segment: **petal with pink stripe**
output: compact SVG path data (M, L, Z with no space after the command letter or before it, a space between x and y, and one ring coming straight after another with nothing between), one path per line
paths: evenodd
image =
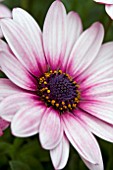
M44 49L47 61L52 70L59 68L61 64L64 57L65 52L66 48L66 39L67 33L66 28L67 30L66 21L66 11L64 5L59 1L55 1L51 6L46 16L44 24L43 33L43 37Z
M82 31L82 22L79 15L77 13L73 12L69 12L67 16L67 44L68 44L66 48L66 52L62 63L62 70L65 72L66 67L69 56L73 47L80 35Z
M36 104L40 103L38 97L32 94L26 93L22 92L24 93L20 93L12 95L6 98L1 102L0 107L0 113L1 117L5 119L6 120L11 122L12 120L12 119L18 111L19 110L22 108L26 107L30 107L28 106L32 104Z
M84 89L85 90L81 92L81 98L84 100L90 101L89 102L93 100L98 101L96 100L101 101L105 101L106 99L106 102L111 101L113 104L113 100L108 100L108 98L112 98L113 99L113 80L111 80L111 81L99 83L95 84L95 85L88 88Z
M61 141L54 149L50 150L50 155L55 169L63 169L67 163L69 156L69 142L65 135L63 135L63 137Z
M11 123L11 127L12 133L14 136L21 137L26 137L34 135L38 133L39 132L39 128L42 117L45 111L46 107L43 106L39 104L34 104L27 106L19 110L17 113L14 117Z
M96 141L94 137L91 133L88 128L84 122L80 120L78 116L74 116L70 113L65 113L67 114L63 114L62 116L64 124L64 130L68 139L70 142L78 152L83 158L91 163L96 164L98 164L98 158L100 154L100 151Z
M6 51L1 51L0 54L1 55L0 64L2 70L8 77L8 78L18 86L24 89L28 90L35 91L37 87L36 86L36 81L34 77L33 79L33 77L24 67L12 54L7 51L5 52Z
M11 49L20 62L22 63L24 67L34 75L37 76L40 74L40 70L38 66L38 62L36 56L37 55L35 51L34 52L34 47L32 43L26 35L25 30L22 26L18 25L19 24L15 21L11 19L5 19L1 21L1 26L4 36L6 39Z
M91 87L92 87L96 84L112 81L111 80L113 81L113 63L112 65L113 61L113 42L108 42L110 43L106 43L102 45L98 54L95 60L91 66L83 73L77 78L79 82L80 81L81 81L80 85L81 89L85 89Z
M0 19L3 18L11 18L11 12L9 8L6 8L8 7L2 4L0 4ZM0 38L4 37L3 36L2 30L0 28Z
M113 125L113 104L106 100L102 101L102 100L100 101L96 100L98 101L93 100L95 101L91 100L93 101L82 101L79 103L79 107L86 112L87 112L92 115L95 116L95 117L100 119L104 121ZM113 101L113 97L112 95L112 99Z
M98 53L102 43L104 35L104 31L103 27L100 23L96 22L89 28L83 32L75 44L70 55L67 66L67 72L74 77L76 77L80 75L82 73L91 65Z
M22 26L25 31L26 29L25 33L27 38L28 38L32 45L31 47L33 51L35 56L34 56L36 59L38 72L40 72L40 70L41 68L44 73L47 70L46 65L47 65L46 62L43 50L42 43L42 33L39 26L38 25L31 15L24 10L20 8L14 8L12 13L14 21L15 21L20 25L18 26Z
M40 141L43 148L47 149L51 150L49 149L54 149L60 142L62 138L63 134L63 129L61 121L60 114L55 110L51 108L47 108L47 109L42 119L39 132Z
M92 133L93 133L101 138L110 142L113 142L113 125L110 124L105 122L106 121L103 121L94 116L92 116L92 115L85 112L81 110L77 111L79 112L78 114L80 115L80 119L86 123L84 124L88 124L87 125ZM75 115L77 114L75 110Z
M93 164L86 160L81 156L81 157L83 161L90 170L104 170L102 156L100 151L100 156L97 158L99 159L97 164ZM100 149L99 148L99 150L100 150Z
M4 78L0 78L0 100L1 102L4 98L14 94L22 93L23 91L23 89L22 89L17 86L12 82L8 79Z

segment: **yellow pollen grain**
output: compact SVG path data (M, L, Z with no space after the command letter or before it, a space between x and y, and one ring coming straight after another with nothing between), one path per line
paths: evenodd
M50 93L50 90L47 90L47 93Z
M71 78L68 74L68 78L71 82L72 80L72 76Z
M76 106L76 104L72 104L72 107L75 108Z
M47 95L46 97L47 101L49 98Z
M77 83L76 86L78 89L80 87Z
M42 78L40 78L40 81L42 81Z
M75 102L78 103L79 103L79 99L77 98L75 98Z
M44 80L44 84L47 84L46 80L45 82Z
M78 99L79 98L74 98L75 103Z
M55 100L52 100L51 103L53 106L55 104Z
M55 69L54 73L56 74L57 72Z
M47 78L50 77L50 73L45 73L45 77Z
M74 81L73 83L75 86L76 82L76 81ZM77 87L77 86L76 85L76 87Z
M66 74L65 73L66 77L70 77L68 76L70 75Z
M45 88L42 88L41 90L42 92L48 89Z
M48 72L52 73L54 71L51 70Z
M62 70L57 71L61 74L62 74Z
M59 107L59 105L60 104L56 103L56 107Z
M65 105L65 103L66 102L62 101L62 105Z
M77 100L77 103L79 103L79 100Z
M67 106L63 106L64 109L67 109Z
M68 108L71 108L71 104L68 104Z
M60 108L61 112L63 109L61 106Z
M45 87L45 90L48 90L48 87Z

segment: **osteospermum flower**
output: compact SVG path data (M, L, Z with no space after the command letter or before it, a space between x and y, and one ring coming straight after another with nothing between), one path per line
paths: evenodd
M105 9L107 13L110 17L112 20L113 18L113 0L93 0L96 2L103 4L105 4Z
M103 26L98 22L94 24L82 33L82 24L80 18L77 13L71 12L67 14L62 2L56 0L51 6L46 16L42 33L39 27L32 17L25 11L19 8L13 9L13 19L3 19L1 25L3 33L10 47L2 41L0 43L2 46L0 63L2 70L7 76L10 79L0 79L0 85L1 89L0 94L3 98L3 99L0 105L0 113L3 118L11 123L11 128L13 135L20 137L27 137L39 133L39 139L43 148L50 150L50 155L55 169L62 169L66 165L69 155L69 145L71 143L90 170L103 170L103 164L100 150L97 142L93 134L113 143L113 63L113 54L112 50L113 46L113 42L102 44L104 33Z
M0 19L3 18L11 18L11 13L10 9L6 6L0 3ZM0 37L1 39L3 35L1 29L0 32ZM2 1L4 0L0 0L0 2Z

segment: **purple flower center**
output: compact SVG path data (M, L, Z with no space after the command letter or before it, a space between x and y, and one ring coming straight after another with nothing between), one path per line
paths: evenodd
M67 110L71 111L76 108L76 107L79 102L80 97L80 93L78 90L79 86L77 84L68 74L64 73L63 74L61 70L56 71L52 71L52 70L44 74L44 76L40 77L38 81L38 94L41 98L47 105L49 107L51 106L55 108L53 109L57 109L61 112L63 112Z

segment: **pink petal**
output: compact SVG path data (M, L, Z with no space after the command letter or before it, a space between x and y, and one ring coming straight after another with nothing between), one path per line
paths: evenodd
M30 105L29 105L19 110L15 116L14 117L11 123L11 127L12 133L14 136L21 137L26 137L34 135L38 133L39 131L39 127L41 120L46 108L43 106L39 104L32 104Z
M0 18L11 18L11 13L10 9L6 6L2 4L0 4Z
M7 127L8 129L8 127L10 123L0 117L0 136L4 135L3 134L3 132Z
M61 64L64 57L65 52L66 48L66 38L67 34L66 29L66 13L65 8L62 3L61 1L54 1L49 10L45 19L43 31L43 35L44 47L46 57L49 65L51 69L57 69Z
M1 57L0 62L1 67L3 72L8 76L10 80L16 84L18 86L27 90L31 90L33 91L37 89L35 88L37 88L35 84L36 84L36 80L31 75L23 66L12 54L7 51L1 51L0 54Z
M52 149L51 151L50 149L50 154L52 161L53 164L55 169L63 169L67 163L69 156L69 142L64 134L63 137L61 141L56 147L57 148Z
M0 128L1 130L5 130L9 125L9 122L6 121L0 117Z
M42 34L40 29L38 25L34 19L33 19L31 15L24 10L20 8L16 8L14 9L13 10L13 17L14 21L15 21L20 25L18 26L22 26L25 31L26 29L25 33L27 38L28 38L32 45L31 47L33 51L35 60L36 60L36 64L34 65L37 65L38 72L40 72L40 66L43 71L44 72L45 72L47 68L46 67L46 61L45 59L43 50L42 45Z
M113 4L113 0L95 0L93 1L105 4Z
M0 101L4 99L4 98L14 94L21 93L23 92L23 90L17 86L8 79L4 78L0 78Z
M100 154L99 160L97 164L93 164L89 162L82 157L81 157L83 161L90 170L104 170L102 156L101 155L101 151ZM99 148L99 150L100 150L100 149Z
M106 101L97 101L93 100L95 101L91 100L93 101L81 101L79 105L80 108L86 112L87 112L92 115L95 116L95 117L100 119L104 121L113 125L113 104L109 103L106 99ZM112 97L112 102L113 100L113 95Z
M74 116L70 113L65 113L67 114L62 114L62 116L64 124L64 130L66 134L66 135L70 142L79 153L82 157L91 163L96 164L98 164L98 158L100 155L100 151L96 141L94 137L88 129L87 125L82 122L78 117L79 116Z
M110 81L108 81L96 84L95 85L88 88L82 92L82 98L86 99L87 100L97 100L101 99L102 101L103 97L107 98L105 97L112 96L113 94L113 80Z
M7 51L12 53L7 43L4 41L0 39L0 52L3 51ZM1 35L1 31L0 29L0 33ZM1 67L0 65L0 69L1 71ZM0 56L1 58L1 54Z
M39 103L38 96L33 95L28 93L17 93L19 94L15 94L6 98L1 102L0 107L0 113L1 117L5 119L6 120L11 122L12 120L12 119L18 111L19 110L22 108L25 108L23 107L28 106L32 104Z
M20 62L26 67L28 71L30 71L33 75L38 76L39 74L38 70L39 71L37 63L38 63L36 59L36 54L34 50L33 51L34 47L32 43L27 37L25 31L26 30L17 23L10 19L5 20L5 19L1 21L1 26L4 36L6 39L11 49Z
M6 8L8 7L2 4L0 4L0 18L11 18L11 12L9 8ZM0 38L4 37L3 36L2 30L0 28Z
M104 34L103 26L99 23L94 23L91 27L82 33L78 40L75 44L75 46L74 46L69 59L68 62L67 68L67 72L74 77L75 77L81 74L82 73L91 65L95 58L101 46Z
M10 49L8 45L2 40L0 38L0 51L8 51L6 50L10 51Z
M4 135L3 134L3 132L0 128L0 136Z
M113 21L113 2L112 5L105 5L105 9L107 13L111 18Z
M42 147L46 149L52 149L56 147L60 142L63 134L63 128L61 123L60 114L56 111L50 108L48 108L45 113L42 119L40 127L40 131L39 135Z
M80 119L86 123L84 124L88 124L87 125L92 133L93 133L101 138L110 142L113 142L113 125L107 123L103 121L102 121L94 116L93 116L89 114L79 110L78 112L79 112L78 114L80 115ZM76 116L76 112L75 110L75 114Z
M82 31L82 23L80 18L78 14L74 12L69 12L67 16L67 44L68 44L66 48L66 53L63 60L62 65L63 65L63 69L65 72L65 69L69 56L74 45L76 41L80 35Z
M84 80L80 85L80 86L82 90L87 88L95 86L97 84L99 84L103 82L106 83L104 82L108 82L112 80L113 80L113 63L112 65L113 61L113 42L108 42L110 43L106 43L103 45L102 46L97 56L97 57L93 63L80 77L81 81L82 79Z

